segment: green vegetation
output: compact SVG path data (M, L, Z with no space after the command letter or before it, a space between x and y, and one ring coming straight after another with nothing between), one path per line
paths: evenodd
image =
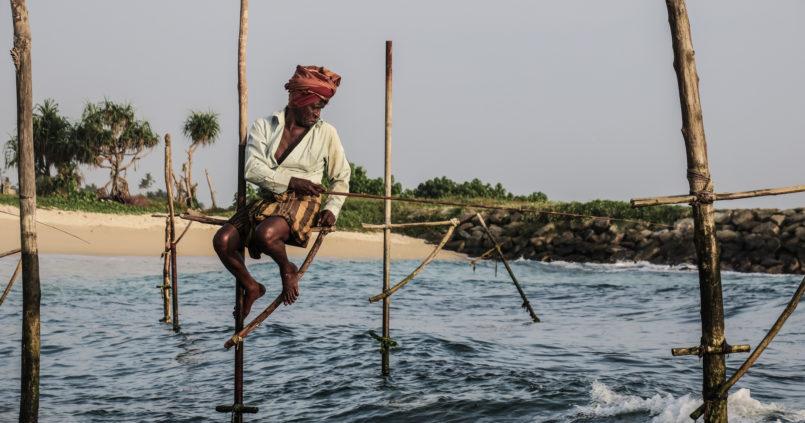
M192 158L193 154L198 147L212 145L220 134L219 115L212 111L207 112L191 111L184 124L183 129L183 134L191 140L190 148L187 150L188 156L187 160L183 165L184 174L177 189L180 200L184 199L188 207L195 208L199 206L197 198L197 184L192 183Z
M111 184L109 195L112 199L124 201L130 196L128 184L123 174L129 167L133 166L159 142L158 135L152 131L149 122L135 119L135 111L132 105L124 103L115 103L106 99L96 104L86 103L81 120L75 130L77 139L86 145L92 156L91 165L99 168L110 169L110 181L101 189L105 191Z
M67 197L57 196L37 197L37 207L41 208L56 209L70 211L77 211L125 215L134 215L158 213L166 213L165 201L153 200L148 200L143 206L128 205L112 201L99 201L96 194L89 190L81 190ZM0 195L0 204L4 204L19 207L19 199L17 195Z

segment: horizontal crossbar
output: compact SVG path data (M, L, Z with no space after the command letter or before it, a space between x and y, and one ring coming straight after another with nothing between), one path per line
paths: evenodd
M805 192L805 185L799 185L790 187L754 190L750 191L723 193L717 193L713 194L713 201L739 199L766 196ZM631 199L630 202L633 207L641 207L659 205L680 204L693 202L697 198L696 195L687 195L663 196L658 197L638 198Z
M751 346L747 344L743 344L741 345L731 345L712 347L714 346L707 346L703 352L702 350L703 346L699 346L688 348L672 348L672 356L694 355L703 355L728 354L742 352L748 352L751 350Z

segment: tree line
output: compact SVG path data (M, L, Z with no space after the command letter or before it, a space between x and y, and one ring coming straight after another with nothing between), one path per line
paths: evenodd
M60 114L58 104L50 98L34 107L33 115L35 170L37 194L44 196L55 194L65 196L77 194L84 177L79 171L79 164L109 170L109 181L96 191L97 197L125 203L133 202L126 175L128 170L133 167L159 144L159 135L153 131L148 121L137 118L134 107L127 103L119 103L106 99L97 103L86 103L79 121L74 123ZM179 200L191 207L197 206L197 184L192 183L192 156L198 147L212 144L220 134L219 115L213 111L202 112L190 110L182 131L191 141L187 154L187 160L183 165L183 176L173 178ZM13 135L4 145L5 168L17 167L19 156L18 139ZM149 173L140 183L140 188L148 188L154 181Z
M133 167L159 144L159 135L153 131L149 122L138 118L133 105L126 103L119 103L106 99L97 103L86 102L80 120L74 123L60 114L58 105L53 99L47 99L35 106L33 115L35 168L37 194L43 196L55 195L68 196L78 194L126 203L135 203L126 178L128 169ZM481 198L538 202L547 201L547 196L539 191L526 195L515 195L507 190L499 183L492 185L475 178L470 181L456 182L444 176L422 182L413 189L405 189L392 176L392 195L422 198ZM219 115L213 111L203 112L190 110L183 126L183 133L190 140L186 160L178 177L174 174L172 178L177 202L192 208L198 207L197 185L192 178L192 157L197 148L213 144L220 134ZM385 185L382 178L369 178L364 167L350 163L351 171L350 192L383 195ZM109 169L109 179L103 187L85 187L80 191L83 176L79 171L79 165L87 165L93 168ZM15 167L18 162L18 141L14 135L5 144L5 168ZM139 183L139 188L148 190L155 181L149 172ZM165 191L148 192L148 197L167 199ZM253 197L259 194L252 188L248 193Z

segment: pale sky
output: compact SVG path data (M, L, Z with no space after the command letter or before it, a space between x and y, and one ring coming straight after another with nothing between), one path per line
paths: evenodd
M521 195L543 190L552 200L583 201L599 198L627 201L631 198L687 193L684 143L666 7L663 0L541 0L457 1L417 0L283 1L251 0L249 14L247 72L250 122L282 108L288 100L283 86L297 65L323 65L342 75L341 87L321 116L338 129L349 160L367 168L370 177L383 176L385 40L394 41L393 174L408 189L432 177L446 176L459 182L477 177ZM170 132L174 145L174 167L179 172L188 142L180 132L189 109L214 110L221 115L222 135L213 146L197 150L193 160L200 202L211 205L203 169L210 171L219 204L229 201L236 189L238 2L216 0L29 0L35 104L52 97L71 121L79 119L85 101L129 101L160 136ZM805 1L710 0L689 2L711 171L717 193L805 184L805 118L805 24ZM15 72L8 54L0 72L0 142L16 133ZM147 171L159 181L151 189L164 188L162 142L127 179L134 190ZM719 203L719 207L805 207L805 194L801 194ZM13 47L10 7L0 7L0 46ZM83 169L88 181L102 186L108 179L105 171ZM2 171L16 182L16 168Z

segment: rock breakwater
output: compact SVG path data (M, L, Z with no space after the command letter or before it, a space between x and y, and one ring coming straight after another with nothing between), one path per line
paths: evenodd
M687 264L695 265L696 257L693 242L693 218L677 220L671 227L628 223L606 220L578 219L539 224L527 221L517 212L496 211L482 214L493 234L498 240L507 259L523 258L532 260L612 263L619 261L646 261L651 263L676 265ZM744 272L786 273L805 274L805 208L784 210L772 209L750 209L716 210L715 217L722 269ZM467 211L453 238L445 248L477 257L493 246L480 224Z

